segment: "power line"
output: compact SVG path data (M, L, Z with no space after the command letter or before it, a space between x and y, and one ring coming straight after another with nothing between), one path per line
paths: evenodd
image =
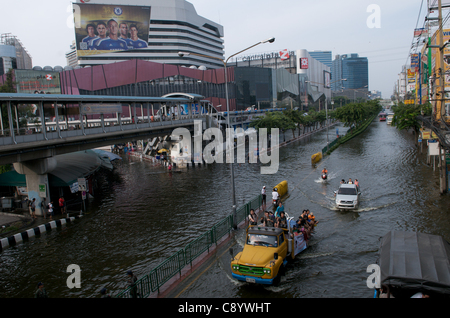
M421 14L424 0L422 0L421 3L417 19L415 28L416 30L419 22L419 19ZM413 46L415 37L413 36L411 43L410 50L407 57L404 65L407 65L408 58L410 57L411 53L411 49Z

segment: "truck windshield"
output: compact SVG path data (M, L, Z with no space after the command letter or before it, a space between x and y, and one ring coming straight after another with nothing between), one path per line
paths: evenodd
M257 246L262 246L277 247L278 245L277 240L277 236L270 236L258 234L249 234L247 238L247 244Z
M351 195L356 195L357 193L356 194L356 189L354 188L340 188L338 192L338 194Z

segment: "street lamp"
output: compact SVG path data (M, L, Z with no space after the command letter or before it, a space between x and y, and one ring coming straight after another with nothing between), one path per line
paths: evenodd
M328 106L326 97L325 98L326 121L326 128L327 134L326 132L327 138L327 153L329 150L329 146L328 129L328 114L327 109L328 111ZM343 81L347 81L347 79L339 79L341 80L334 81L330 83L330 85L337 82ZM309 81L305 81L305 83L313 83L320 84L325 86L325 84Z
M196 53L186 52L178 52L178 55L181 57L192 55L220 60L224 64L225 82L225 94L226 98L227 118L227 127L231 128L229 108L228 84L227 65L229 59L260 44L269 43L273 43L275 40L274 36L270 38L259 42L236 53L228 57L225 61L220 58ZM234 160L234 154L230 161L231 178L232 188L232 199L233 225L234 229L237 229L236 199L235 193L234 170L233 162ZM228 140L230 140L230 147L232 138L231 133L231 129L228 129L229 133Z

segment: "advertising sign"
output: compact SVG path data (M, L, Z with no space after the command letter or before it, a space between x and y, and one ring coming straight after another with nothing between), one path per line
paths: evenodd
M39 93L41 92L55 94L61 94L60 81L60 77L59 72L52 71L36 70L15 70L15 79L17 83L17 93L27 93L32 94L36 92Z
M280 51L280 58L282 61L287 60L290 58L289 53L287 49L282 50L284 51Z
M78 191L83 192L81 191L86 191L86 179L84 178L78 178Z
M419 37L423 34L425 35L427 34L427 30L424 28L416 28L418 29L414 29L414 37Z
M438 9L438 1L436 0L428 0L428 8L431 9ZM450 0L441 0L441 6L442 8L446 7L450 7Z
M307 247L306 242L304 239L304 238L303 234L298 235L294 236L294 255L296 255L303 251Z
M39 197L45 197L47 196L46 185L44 184L39 184Z
M305 58L300 58L300 69L308 69L309 64L308 63L308 58L304 57Z
M82 114L104 114L117 113L121 113L122 111L122 104L118 103L105 103L101 104L83 104L82 107Z
M192 114L197 115L201 113L203 114L206 113L206 109L205 108L201 106L199 108L199 104L191 104L190 103L191 107ZM180 104L180 107L181 115L189 115L189 108L188 104Z
M419 67L419 54L411 54L411 67L414 68Z
M331 86L331 73L327 71L324 71L324 87L326 88L330 88Z
M446 46L445 46L443 51L444 55L444 65L445 75L446 73L447 75L450 70L450 63L449 65L450 59L450 48ZM443 35L443 43L445 43L450 40L450 29L445 29L442 31ZM437 56L438 58L437 51L439 50L432 50L432 67L434 68L436 67L435 63ZM437 34L432 40L432 44L437 45L439 42L439 34ZM449 82L448 84L446 80L445 87L449 88Z
M79 3L73 3L76 47L78 56L84 56L130 50L146 48L148 45L148 40L150 16L150 6L111 5Z
M429 129L425 129L421 131L422 139L426 140L433 139L437 139L437 135Z

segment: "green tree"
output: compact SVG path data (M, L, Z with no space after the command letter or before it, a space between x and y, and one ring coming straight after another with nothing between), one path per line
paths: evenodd
M7 72L6 76L6 80L3 85L0 85L0 93L15 93L16 91L15 86L16 82L13 81L13 76L12 69L11 69ZM8 116L6 116L7 112L7 105L5 104L1 104L1 108L2 120L4 129L9 128L9 125ZM11 170L12 166L11 164L6 164L8 165L0 165L0 173L2 173L7 172Z
M417 118L422 112L427 115L431 113L431 105L429 104L421 105L405 104L401 102L397 105L392 107L394 112L394 116L392 120L392 125L396 127L400 130L407 130L412 129L417 136L421 127L421 122Z
M2 84L4 85L0 85L0 93L16 93L15 84L17 83L13 81L13 76L12 69L11 69L7 72L6 77L6 81ZM1 108L2 120L4 129L9 128L9 123L7 113L7 105L5 104L1 104Z
M300 129L301 127L304 123L304 118L303 113L298 110L294 110L291 109L283 111L283 113L287 118L289 120L287 124L289 128L285 128L287 129L291 129L293 134L294 139L295 137L295 129L299 128L298 129L299 131L298 135L300 135Z

